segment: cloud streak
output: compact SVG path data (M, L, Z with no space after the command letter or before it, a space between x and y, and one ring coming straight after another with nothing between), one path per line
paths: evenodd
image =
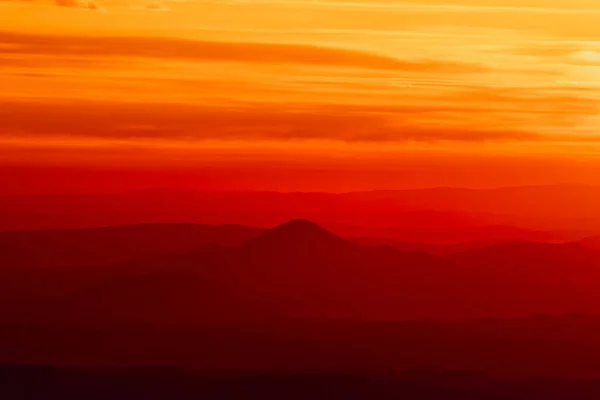
M587 15L592 14L600 14L600 9L594 8L570 8L548 7L496 5L451 4L431 3L416 4L412 3L405 3L397 1L344 1L322 0L313 1L299 0L289 0L284 3L278 0L234 0L231 4L240 3L265 4L276 5L283 5L295 7L308 7L342 9L374 10L383 11L413 11L436 12L479 13L515 13L538 14L583 14Z
M106 11L105 8L98 3L93 0L55 0L55 4L60 7L73 8L87 9L91 10Z
M254 43L235 42L201 41L169 38L123 37L94 37L27 34L0 32L0 54L11 55L75 56L82 57L138 57L189 60L211 62L229 62L267 64L292 64L326 66L341 66L390 70L424 72L467 73L484 72L485 68L477 64L459 63L432 60L416 61L405 61L373 53L344 49L295 44Z
M435 123L436 115L457 112L469 112L466 106L462 108L442 107L372 107L314 106L301 108L281 107L274 105L243 104L227 107L153 103L149 104L104 102L32 101L17 101L5 100L0 103L0 120L4 121L1 137L28 139L35 141L36 137L102 138L107 139L151 141L155 139L164 139L188 141L203 140L329 140L353 142L449 141L466 142L509 141L544 141L556 139L568 141L591 141L589 136L566 135L553 137L506 126L469 125L423 123L423 117L430 116ZM485 115L485 111L473 107L469 111L474 115Z

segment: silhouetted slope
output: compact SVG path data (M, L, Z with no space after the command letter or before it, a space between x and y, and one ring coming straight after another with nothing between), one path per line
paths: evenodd
M409 190L340 194L324 193L230 192L216 192L170 189L146 190L107 195L68 195L0 197L0 230L66 228L132 224L151 222L191 222L205 224L222 224L229 223L267 227L298 217L317 221L343 236L366 236L389 237L404 241L451 244L468 241L489 240L523 240L538 241L560 239L571 240L581 237L569 231L585 228L589 232L600 231L600 217L590 204L596 204L600 191L595 188L558 187L516 188L493 190L446 189Z
M252 314L260 311L263 318L271 315L268 309L253 303L253 299L242 292L243 286L231 284L223 285L217 280L212 280L192 271L177 271L169 272L161 271L132 276L115 277L100 284L89 287L61 301L58 308L47 308L46 318L66 322L75 320L93 325L106 325L117 324L124 325L141 323L182 324L198 321L219 321L252 319Z
M83 399L102 400L108 398L119 400L143 399L148 400L165 400L169 399L188 400L196 399L215 400L236 399L269 400L328 400L333 399L356 400L396 400L400 399L437 400L522 400L526 399L565 400L569 399L592 400L600 397L600 380L563 377L501 377L476 371L422 369L405 371L334 369L314 371L295 369L284 371L268 369L260 370L217 370L201 371L186 368L146 366L124 367L115 366L62 368L45 365L1 365L0 370L0 396L10 399L77 400Z
M386 238L364 237L359 237L355 238L351 238L351 240L364 246L390 246L402 251L423 251L436 256L446 256L492 246L499 244L504 243L504 240L497 240L477 241L454 244L437 244L410 242L404 242L393 239Z
M196 399L217 400L232 399L275 400L326 400L333 399L356 400L395 400L399 399L440 400L518 400L528 399L563 400L569 399L592 400L600 397L600 384L598 380L570 378L534 377L513 378L496 376L476 371L462 371L426 369L404 371L335 369L312 371L297 369L285 371L265 369L256 371L243 369L231 371L225 369L204 371L184 368L147 366L123 367L112 366L63 368L46 365L2 365L0 369L0 395L8 399L79 400L83 399L98 400L109 398L117 400L143 399L148 400L165 400L170 399L189 400Z
M448 270L443 267L444 261L427 253L416 251L405 252L388 246L361 246L332 234L318 225L306 220L293 220L268 231L247 243L243 248L241 254L244 265L262 279L257 285L268 295L289 306L291 310L301 310L303 316L317 316L321 318L386 318L403 313L406 317L413 317L423 310L415 303L419 297L418 290L424 295L436 290L441 271Z
M485 266L489 271L492 267L501 268L506 272L519 270L524 274L536 271L547 276L557 276L557 274L572 274L574 266L591 272L599 266L598 262L599 252L586 248L576 243L557 244L516 241L477 249L452 255L450 259L466 265L478 265Z
M97 228L4 232L0 232L0 266L5 267L88 265L115 262L157 254L188 252L205 245L216 245L236 247L261 233L262 229L237 225L206 225L175 223L171 224L146 224Z
M366 192L349 193L348 196L358 200L394 201L400 205L409 205L438 210L453 210L457 212L465 211L471 213L493 213L499 215L518 215L549 219L553 217L565 215L565 211L573 217L578 216L586 217L598 215L595 205L600 201L600 187L596 186L562 184L564 185L551 185L508 187L493 189L473 189L445 187L426 189L404 190L385 190Z
M0 285L3 306L0 310L7 315L20 315L26 318L71 316L88 320L137 320L174 321L200 321L207 318L236 319L249 314L259 318L339 318L365 320L391 319L460 318L520 316L532 313L600 312L600 298L596 285L600 278L600 253L575 244L513 242L471 250L446 257L438 257L422 251L403 251L390 246L361 246L337 236L308 220L294 220L264 232L249 240L239 248L203 247L194 251L146 256L124 262L39 271L2 270Z
M513 315L516 310L524 315L539 312L554 313L577 312L600 312L600 297L597 292L597 284L600 280L600 253L575 244L561 244L518 242L512 242L452 255L448 258L465 271L466 280L473 287L471 294L481 313L487 311L491 315Z
M591 316L566 316L551 317L540 316L518 319L503 319L456 322L429 321L417 322L368 322L328 320L246 321L241 323L201 324L194 325L152 324L113 327L98 323L95 327L27 325L0 326L0 363L47 363L55 365L168 365L191 366L200 369L215 368L257 370L302 370L311 372L349 370L393 370L420 369L406 375L417 381L422 380L431 384L449 380L441 371L452 370L452 380L458 385L479 380L483 377L460 371L479 371L508 377L573 376L600 378L600 318ZM543 396L523 399L548 398Z
M55 270L56 276L43 272L44 282L34 278L27 283L22 282L23 274L18 271L7 275L5 281L17 282L18 289L8 291L20 299L37 299L43 303L42 309L34 314L62 319L65 315L88 320L138 320L151 317L161 321L173 320L173 314L181 321L201 320L207 318L231 319L253 314L260 318L271 316L282 318L341 318L390 315L398 302L395 294L402 280L411 279L424 272L435 280L435 272L429 268L438 261L434 256L419 252L404 252L388 247L362 247L336 236L314 223L303 220L294 220L266 232L250 240L240 249L208 248L188 253L149 256L116 264L67 270ZM388 304L377 306L382 296L388 297ZM39 271L27 271L35 276ZM44 301L44 295L54 301ZM408 308L406 303L400 310ZM11 297L6 291L3 296Z
M335 255L341 255L356 250L357 246L356 244L335 235L313 222L301 219L296 219L285 223L263 233L255 238L249 240L244 246L245 250L254 254L267 253L271 256L292 258L293 257L325 257Z

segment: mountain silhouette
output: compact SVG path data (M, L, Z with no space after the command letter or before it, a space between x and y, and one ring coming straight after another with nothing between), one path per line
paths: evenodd
M354 243L335 235L316 223L303 219L295 219L268 230L255 238L248 241L246 247L267 247L271 249L279 247L302 249L311 249L333 247L345 248L354 247Z
M580 266L595 266L600 253L582 246L577 243L548 243L517 241L513 241L455 254L449 258L465 264L474 265L485 265L489 268L493 266L502 267L506 273L511 269L519 269L523 272L538 270L548 275L558 272L569 272L569 267Z
M462 253L482 248L489 247L506 242L503 240L469 241L453 244L437 244L413 242L405 242L383 237L352 237L351 240L364 246L385 246L392 247L405 252L412 251L420 251L441 257L450 256L458 253Z
M249 240L245 245L246 248L256 251L264 250L268 251L281 253L290 252L297 255L301 252L306 252L319 254L337 251L347 251L355 248L356 244L333 234L316 223L303 219L294 219L278 226L263 233L255 238Z
M28 267L88 265L118 262L153 255L191 252L200 247L208 245L216 245L228 247L239 247L247 240L260 234L263 229L238 225L205 225L186 223L155 223L97 228L0 232L0 263L5 267Z
M0 197L0 231L31 229L80 228L160 222L165 223L192 222L202 224L239 224L267 228L286 220L299 217L317 221L342 236L390 237L399 241L447 244L470 241L505 240L527 240L531 241L572 240L581 238L573 232L586 230L589 234L600 233L600 220L593 205L600 199L600 188L588 188L534 187L501 190L433 189L354 193L319 193L227 192L172 189L148 190L102 195L92 194Z
M94 262L69 267L17 268L0 268L0 312L25 316L82 316L90 320L115 318L125 322L143 317L159 322L178 320L201 321L209 317L238 318L243 304L243 315L306 318L399 319L496 317L519 316L542 312L600 312L600 298L595 283L599 277L600 253L576 244L513 242L472 249L443 257L420 251L406 251L387 245L363 246L335 235L314 222L303 219L295 219L265 231L255 232L240 246L198 246L185 251L154 254L160 243L157 239L128 242L127 234L105 241L81 243L69 238L78 246L91 246L96 250L86 259ZM206 243L207 236L193 234L187 244ZM176 244L182 236L167 237L162 233L157 236ZM131 233L137 228L121 228L108 229L117 233L124 229ZM61 252L69 250L64 243L57 247ZM107 260L95 254L108 254L112 259ZM160 231L175 232L170 228L160 227ZM138 249L149 246L138 256ZM16 309L26 303L29 308Z

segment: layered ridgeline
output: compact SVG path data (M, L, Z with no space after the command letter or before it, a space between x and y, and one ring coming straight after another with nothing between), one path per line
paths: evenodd
M306 220L293 220L268 230L238 226L207 226L187 224L158 224L75 230L5 232L0 235L2 262L0 288L2 320L18 320L78 323L187 323L207 321L244 321L250 319L343 319L366 320L450 319L486 317L518 317L537 313L558 314L574 312L600 313L600 296L596 289L600 276L600 252L589 245L595 239L566 243L543 243L520 241L472 244L443 253L439 248L414 250L392 245L365 245L333 234L317 224Z
M0 231L32 229L81 228L117 225L162 222L190 222L202 224L238 224L265 227L271 227L297 217L310 219L343 236L362 237L384 237L406 242L449 244L476 241L518 240L541 241L571 240L600 233L600 213L596 205L600 203L600 188L591 186L555 185L506 188L483 190L447 188L340 193L219 192L176 189L152 189L110 194L76 194L0 197Z

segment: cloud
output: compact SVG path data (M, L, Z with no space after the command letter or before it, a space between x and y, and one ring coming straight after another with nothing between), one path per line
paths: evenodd
M55 4L62 7L73 8L88 9L92 10L105 11L105 9L98 3L93 0L55 0Z
M150 0L146 6L147 9L153 11L157 11L161 12L170 11L170 7L167 6L158 0Z
M428 3L415 4L416 2L402 2L397 0L385 1L344 0L286 0L285 5L296 7L315 7L322 8L363 10L368 11L374 10L377 11L396 12L409 11L447 13L451 12L456 13L506 13L510 14L514 13L521 14L557 14L561 15L570 14L580 15L581 14L600 14L600 10L596 8L589 8L589 3L580 7L572 7L566 8L542 6L511 5L485 4L472 4L473 0L465 2L468 4L446 4L442 1ZM231 3L244 3L261 4L282 5L281 0L232 0ZM454 0L448 3L456 3Z
M362 51L308 45L247 42L198 41L172 38L62 36L58 35L43 35L0 32L0 55L40 55L62 57L136 57L178 59L211 62L230 62L268 64L290 64L332 66L342 66L399 71L453 73L472 73L488 71L479 64L459 63L431 60L408 61Z
M315 139L360 142L429 141L527 141L544 140L540 134L510 129L482 127L459 127L450 125L420 124L411 121L411 116L422 116L427 113L447 112L450 108L434 109L394 107L377 111L372 108L361 110L357 107L329 106L282 107L278 105L259 105L253 104L224 107L177 104L148 104L105 102L29 101L3 100L0 104L0 118L3 122L3 137L31 138L34 142L36 137L67 137L76 140L87 137L141 140L165 139L174 140L204 140L208 139L231 140L304 140Z
M575 53L571 54L571 59L575 64L579 65L596 66L600 66L600 52L596 50L583 50Z
M221 106L184 103L161 103L51 99L28 100L0 99L1 138L15 137L33 141L43 138L60 137L75 141L86 138L100 138L108 140L131 140L145 142L168 139L182 142L204 140L329 140L333 141L387 143L408 141L425 142L594 142L600 139L589 131L599 111L598 100L548 89L536 91L522 89L466 90L428 104L406 102L393 104L349 104L253 102L233 101Z
M55 5L60 7L71 8L94 10L105 12L106 10L101 4L94 0L52 0ZM43 0L42 1L36 0L3 0L7 3L18 3L41 4L46 4ZM0 0L0 5L4 1Z
M139 11L167 12L172 10L171 9L170 7L159 0L150 0L144 5L135 5L131 6L131 9Z
M544 58L546 62L551 62L560 64L564 64L584 66L600 66L600 52L595 41L593 44L584 42L572 44L568 43L552 43L529 47L519 48L514 52L517 54Z

